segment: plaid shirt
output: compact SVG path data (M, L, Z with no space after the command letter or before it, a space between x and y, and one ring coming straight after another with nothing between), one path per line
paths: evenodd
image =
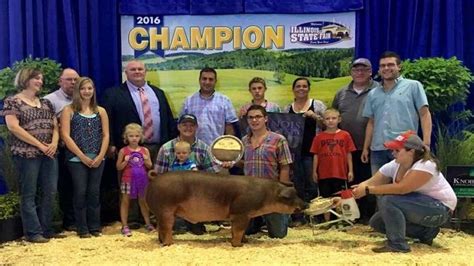
M245 175L265 178L279 180L279 165L287 165L293 162L287 140L282 135L269 131L267 136L260 146L254 149L251 144L249 135L247 135L242 139L245 147L244 160L244 171Z
M196 137L209 145L218 137L223 135L225 131L225 125L239 121L238 120L235 110L229 98L220 93L216 92L209 98L205 98L201 97L200 92L196 92L191 96L187 97L184 103L180 116L184 114L192 114L196 116L198 121L199 126L197 130Z
M202 141L197 138L191 146L191 152L189 156L189 160L195 162L199 170L203 170L209 172L219 172L221 168L217 164L212 162L212 157L210 151L209 146ZM158 173L162 173L166 172L171 171L172 165L176 158L174 146L180 140L179 137L165 143L160 149L158 153L155 165L155 169Z

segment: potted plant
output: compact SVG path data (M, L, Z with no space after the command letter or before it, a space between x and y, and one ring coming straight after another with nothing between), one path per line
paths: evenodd
M462 62L455 57L447 59L441 58L423 58L411 61L409 60L403 62L403 73L405 77L417 80L421 82L425 89L432 114L435 127L433 133L435 140L434 151L440 162L441 170L447 178L447 166L465 166L474 165L474 125L472 121L473 116L471 110L465 110L464 106L469 92L469 88L474 79L469 69L463 66ZM458 205L457 217L468 217L469 210L473 207L470 200L460 199Z
M14 240L22 237L23 233L19 206L20 202L19 195L14 192L10 192L4 195L0 195L0 243Z
M23 235L20 213L20 199L18 193L18 188L17 175L13 165L13 162L10 149L8 134L8 130L5 125L0 125L0 139L3 141L0 144L0 174L4 179L9 191L6 195L0 195L0 243L17 239Z
M418 80L422 83L426 92L435 127L433 131L436 140L435 151L442 164L444 170L446 170L446 165L459 164L468 164L474 162L474 158L471 150L465 147L472 147L471 142L474 140L469 133L469 129L473 128L474 124L469 124L472 120L472 114L470 110L464 110L463 106L466 102L467 96L469 92L469 88L474 79L469 69L463 66L462 62L455 57L447 59L443 58L422 58L411 61L409 60L404 61L402 65L403 76L407 78Z

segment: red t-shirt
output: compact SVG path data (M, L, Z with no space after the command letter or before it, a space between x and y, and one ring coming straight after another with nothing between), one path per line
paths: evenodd
M349 133L343 130L338 130L336 133L321 132L314 137L310 151L311 152L318 156L318 179L337 178L347 180L348 170L347 154L356 150L354 143Z

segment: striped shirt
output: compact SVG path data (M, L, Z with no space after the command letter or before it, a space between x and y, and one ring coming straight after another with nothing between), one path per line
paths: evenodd
M284 136L270 131L269 130L266 137L263 141L257 148L253 148L250 139L250 135L247 135L242 139L245 147L244 160L244 171L245 175L265 178L270 179L279 180L279 173L280 165L287 165L293 162L288 143Z
M44 95L44 99L48 99L52 104L53 105L56 116L57 117L59 118L61 113L65 106L71 104L72 102L72 97L66 94L62 88L59 89L45 96Z

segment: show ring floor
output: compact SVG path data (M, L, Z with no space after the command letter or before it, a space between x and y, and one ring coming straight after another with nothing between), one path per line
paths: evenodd
M188 233L174 236L175 244L167 247L159 246L156 233L146 233L144 229L133 230L133 236L128 238L120 235L120 224L116 223L104 228L102 237L81 239L72 232L67 232L68 238L54 239L45 244L33 244L23 241L8 242L0 245L0 264L27 265L47 264L54 265L89 264L99 265L133 265L142 264L165 265L230 265L234 264L273 265L301 264L305 265L328 264L369 264L373 265L388 264L443 264L472 265L474 252L474 236L449 229L443 229L431 246L410 242L412 252L403 254L388 253L378 254L372 252L371 248L381 245L385 239L383 235L373 232L368 226L356 225L345 232L336 230L315 230L315 235L310 227L306 226L290 229L285 239L272 239L261 233L247 237L249 241L240 248L233 248L230 244L230 229L220 229L216 226L206 226L212 232L199 237Z

